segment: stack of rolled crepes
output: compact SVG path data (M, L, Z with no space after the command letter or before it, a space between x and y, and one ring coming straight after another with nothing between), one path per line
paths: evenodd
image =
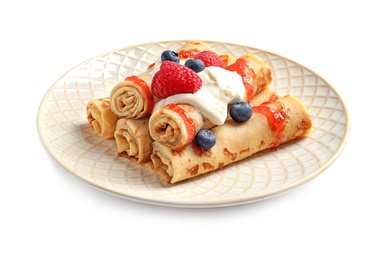
M150 161L153 140L150 134L148 125L149 119L155 104L158 100L152 93L150 89L154 66L150 66L147 71L137 76L133 75L120 82L112 89L108 98L90 100L87 106L87 116L93 131L103 138L115 138L118 156L132 159L136 162L143 163ZM182 46L177 51L181 59L185 60L194 56L198 53L205 50L210 50L210 47L205 43L201 41L188 41Z
M234 122L229 116L223 125L215 125L203 116L196 107L188 104L170 104L153 112L154 106L159 100L152 94L150 87L155 66L150 66L146 72L137 76L129 76L123 81L118 83L112 90L109 98L90 101L87 107L88 120L94 131L104 138L115 138L118 156L131 159L148 167L165 180L171 184L205 173L212 171L252 155L259 151L282 144L306 133L311 128L311 119L302 103L296 98L290 96L279 98L275 92L269 85L272 80L271 70L265 62L257 56L250 54L243 55L237 59L229 55L224 54L220 56L224 62L225 68L241 75L246 90L243 100L249 102L253 109L253 116L245 122L241 123ZM200 41L190 41L177 50L179 57L183 60L194 57L199 52L210 49L208 45ZM198 147L194 140L195 134L201 129L211 129L217 139L215 146L207 150Z

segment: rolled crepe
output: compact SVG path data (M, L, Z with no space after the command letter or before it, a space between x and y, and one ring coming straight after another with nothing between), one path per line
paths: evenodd
M192 40L194 41L188 41L179 48L176 52L177 52L180 59L185 59L192 58L197 54L200 52L208 50L211 50L209 46L205 43L202 41L196 40Z
M133 159L134 161L139 163L149 161L152 150L152 144L153 140L150 136L148 128L148 118L143 118L141 119L119 119L117 122L116 129L114 135L116 141L118 156Z
M270 68L264 60L257 56L253 54L245 54L236 59L237 60L225 68L231 71L235 71L241 76L246 89L244 100L248 102L253 99L254 96L271 83L272 79L272 74Z
M86 109L87 115L87 119L92 128L93 132L101 137L106 139L113 138L116 125L117 119L116 115L111 111L110 102L109 98L102 98L100 99L93 99L88 102Z
M111 109L115 115L119 118L130 118L137 119L142 118L147 116L151 113L154 106L155 100L150 88L150 81L151 79L148 74L144 74L137 76L129 76L123 81L117 84L111 91L110 95L111 105Z
M310 116L305 107L300 100L292 96L286 96L275 101L269 101L253 108L254 113L250 119L242 123L238 123L232 120L228 120L224 125L214 127L212 131L218 140L212 148L205 150L201 148L194 142L182 149L174 150L158 142L153 142L153 153L151 157L155 173L166 181L172 184L215 170L243 159L265 149L275 147L294 139L307 133L312 125Z
M273 88L269 85L263 89L258 93L257 93L254 97L249 103L252 107L254 106L258 106L265 102L269 101L273 101L278 99L279 97L278 95Z
M197 133L203 126L203 118L199 111L194 106L187 104L170 104L152 114L149 121L149 129L151 137L158 142L160 142L169 147L176 149L181 148L191 143Z
M212 129L215 125L205 118L194 106L187 104L170 104L161 109L156 111L150 116L149 125L150 136L157 142L161 143L173 149L179 149L190 144L199 130L204 129ZM253 98L250 103L253 107L269 100L277 99L277 96L275 92L270 86L264 89Z

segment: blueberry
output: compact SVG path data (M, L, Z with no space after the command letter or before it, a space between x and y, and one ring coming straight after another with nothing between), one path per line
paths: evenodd
M168 50L164 51L161 55L161 60L162 62L166 60L171 61L178 63L180 62L180 57L179 59L178 53L175 52L170 50Z
M185 66L191 69L197 73L205 69L205 65L202 60L198 59L189 59L185 62Z
M239 122L243 122L249 119L252 115L252 109L249 103L248 102L244 102L240 101L239 102L235 102L232 106L230 110L230 115L234 121Z
M214 146L216 142L216 138L212 131L211 131L207 129L202 129L204 130L199 130L195 138L197 145L204 149L208 149Z

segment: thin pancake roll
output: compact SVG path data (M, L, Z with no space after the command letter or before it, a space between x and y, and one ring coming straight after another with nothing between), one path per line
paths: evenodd
M109 98L101 98L99 99L93 99L88 102L86 109L87 119L92 129L92 131L101 137L106 139L113 138L115 129L116 123L118 119L115 114L111 111L110 102Z
M243 100L248 102L252 100L256 94L263 90L267 86L272 82L272 73L270 68L264 60L257 56L249 53L250 54L245 54L236 59L234 62L226 66L226 70L235 71L241 76L246 89L245 96Z
M115 115L119 118L128 118L139 119L147 116L151 113L154 106L154 97L149 86L150 82L150 78L148 74L143 74L139 76L131 76L127 77L124 81L118 83L111 91L110 95L111 105L111 109Z
M224 125L214 127L212 130L218 140L212 149L204 150L194 142L184 148L177 150L173 150L163 144L156 142L153 143L153 153L151 157L155 173L166 181L172 184L206 173L210 172L248 157L260 151L270 148L277 147L282 144L306 134L310 130L312 125L310 116L302 102L294 96L286 96L273 101L269 101L257 106L253 106L253 114L250 119L242 123L238 123L232 120L228 120Z
M152 144L153 140L150 136L148 128L148 118L144 118L140 119L119 119L117 122L116 129L114 135L116 143L117 148L118 156L128 158L133 160L139 163L145 162L150 160L150 156L152 152Z
M174 149L178 149L183 147L192 142L196 134L203 126L203 118L198 110L192 106L187 104L169 104L157 111L150 117L149 126L150 135L158 141Z

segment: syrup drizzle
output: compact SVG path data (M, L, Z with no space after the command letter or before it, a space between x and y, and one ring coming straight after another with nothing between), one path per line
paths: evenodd
M285 124L286 114L286 109L282 103L277 101L267 101L258 106L254 106L253 108L253 112L256 113L260 113L266 116L270 129L273 133L275 139L274 140L272 148L277 148L282 142L282 138L283 136L286 123ZM276 107L276 109L275 109L271 107Z
M194 138L196 134L196 126L194 121L188 113L183 109L179 106L175 104L172 103L165 106L164 109L169 109L179 114L183 120L185 127L186 125L187 134L187 138L186 145L190 144Z
M243 83L246 89L246 101L248 102L255 96L256 90L254 87L253 83L253 79L256 75L256 74L251 66L246 60L239 58L234 62L234 63L227 66L226 69L230 71L234 71L238 73L242 78Z
M180 59L184 59L191 58L195 57L199 52L201 52L200 50L196 49L191 49L187 50L183 50L178 52L178 55Z

